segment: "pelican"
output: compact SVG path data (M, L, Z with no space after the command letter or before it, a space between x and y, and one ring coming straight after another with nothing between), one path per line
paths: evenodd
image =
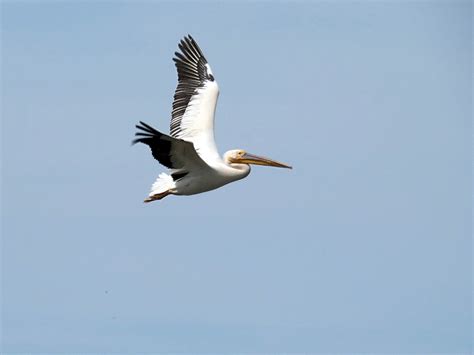
M143 202L150 202L161 199L171 194L176 195L191 195L213 190L235 181L245 178L250 172L250 164L269 166L292 169L288 165L266 158L251 154L241 149L228 150L222 158L218 152L214 138L214 119L219 90L218 86L211 69L200 48L192 37L188 35L183 38L178 45L180 52L175 52L174 62L177 69L178 83L174 96L169 135L164 134L142 121L135 126L139 131L135 134L137 138L131 144L142 143L148 145L151 149L153 157L161 164L169 169L169 174L161 173L153 184L149 195Z

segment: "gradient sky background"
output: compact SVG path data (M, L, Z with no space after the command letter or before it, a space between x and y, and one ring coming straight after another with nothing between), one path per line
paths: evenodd
M376 2L223 3L95 2L70 3L2 2L2 229L2 351L15 352L470 352L472 344L471 183L471 5L470 1ZM294 171L255 167L248 178L207 194L170 198L150 204L141 203L161 168L152 158L146 146L129 146L139 119L167 132L176 77L172 56L181 37L191 32L205 52L221 88L217 114L216 139L221 152L238 147L293 164Z

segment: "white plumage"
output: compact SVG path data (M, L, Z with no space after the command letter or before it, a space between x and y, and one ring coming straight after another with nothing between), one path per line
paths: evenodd
M242 150L232 150L225 153L222 159L218 153L214 138L214 122L215 110L219 93L219 88L211 69L201 50L192 37L188 35L178 45L181 52L175 52L174 59L178 74L178 85L175 92L170 129L170 135L165 135L143 122L136 126L140 131L136 133L137 137L132 144L140 142L149 146L155 159L170 169L170 174L161 173L153 185L149 195L145 202L149 202L161 199L169 194L182 195L190 195L208 191L218 188L226 184L246 177L250 172L250 164L290 168L290 166L265 158L252 155Z

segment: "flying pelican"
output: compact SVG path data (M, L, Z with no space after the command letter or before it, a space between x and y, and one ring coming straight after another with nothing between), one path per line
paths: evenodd
M189 35L182 39L178 45L181 52L175 52L174 62L177 69L178 83L174 96L170 129L170 135L163 134L142 121L136 128L141 130L134 135L139 136L131 144L144 143L150 147L153 157L161 164L170 169L170 174L161 173L153 185L148 197L143 202L150 202L161 199L171 194L178 195L192 195L216 189L231 182L239 180L249 175L250 171L250 164L262 165L292 169L288 165L266 158L257 156L240 149L227 151L222 159L218 153L214 138L214 120L215 110L219 93L219 89L209 65L201 50L193 38Z

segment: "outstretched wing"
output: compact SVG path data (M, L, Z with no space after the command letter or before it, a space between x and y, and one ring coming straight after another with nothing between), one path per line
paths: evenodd
M172 173L173 179L175 175L181 177L192 171L203 169L211 169L200 157L196 152L192 143L179 139L171 137L160 132L145 123L140 121L140 125L136 125L136 128L141 130L134 135L140 137L132 141L132 144L141 143L148 145L151 149L153 157L160 163L173 171Z
M192 142L197 153L204 161L209 162L213 160L220 159L214 139L214 117L217 100L219 93L219 89L213 75L210 67L200 48L192 37L189 35L182 39L178 45L181 52L175 52L175 56L173 60L176 66L178 75L178 84L175 92L172 113L172 117L170 127L170 136L187 141Z

